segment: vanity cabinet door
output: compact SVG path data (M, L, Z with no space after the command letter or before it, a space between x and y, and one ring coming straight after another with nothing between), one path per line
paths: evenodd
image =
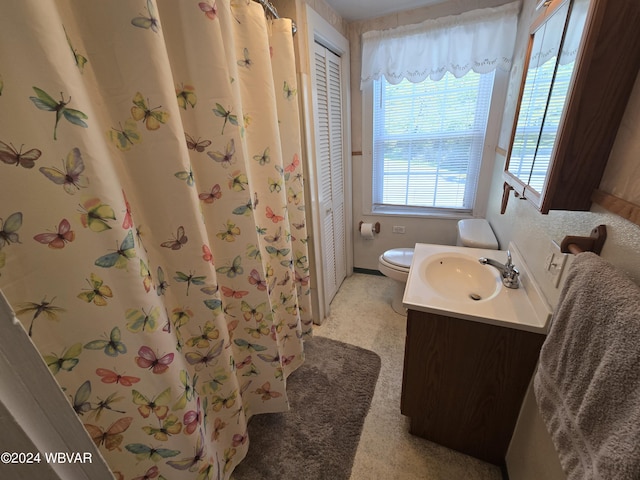
M543 213L553 210L590 210L592 192L598 187L640 66L640 37L637 33L637 26L640 22L640 3L636 0L554 0L542 9L532 25L528 55L511 142L503 179L518 195L527 199ZM547 38L557 39L556 55L549 57L554 47ZM562 35L557 35L563 19L567 19ZM509 192L505 189L504 207Z
M540 348L544 340L544 335L410 310L408 314L401 406L402 414L410 417L410 433L498 465L503 464L523 399L536 365Z

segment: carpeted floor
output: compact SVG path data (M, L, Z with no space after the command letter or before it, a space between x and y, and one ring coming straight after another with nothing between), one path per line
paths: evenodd
M305 343L306 362L289 376L287 387L291 410L285 413L259 415L252 418L248 428L250 443L248 455L233 473L233 480L296 480L305 479L348 480L365 418L369 410L380 368L381 361L378 355L368 350L331 339L315 336Z

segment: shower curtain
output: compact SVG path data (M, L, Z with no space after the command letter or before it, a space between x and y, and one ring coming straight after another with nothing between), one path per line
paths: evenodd
M267 21L261 5L246 0L156 1L6 0L0 10L0 286L116 478L227 479L248 450L247 421L253 414L287 411L286 377L304 361L303 340L311 331L308 258L296 80L290 20Z

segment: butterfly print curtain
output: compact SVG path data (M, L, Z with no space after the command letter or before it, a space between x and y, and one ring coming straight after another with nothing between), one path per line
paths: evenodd
M266 21L261 5L244 0L87 2L83 0L6 0L0 18L0 287L117 479L227 479L248 450L247 423L253 414L287 411L286 377L303 362L303 339L312 332L300 133L291 27L289 20Z

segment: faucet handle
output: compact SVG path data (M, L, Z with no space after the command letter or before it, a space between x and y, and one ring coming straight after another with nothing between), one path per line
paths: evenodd
M511 266L506 268L504 273L502 282L506 287L510 288L517 289L519 285L519 271L515 266Z
M507 250L507 262L504 267L503 274L503 283L506 287L511 288L518 288L519 282L519 271L514 265L512 261L512 256L510 250Z

